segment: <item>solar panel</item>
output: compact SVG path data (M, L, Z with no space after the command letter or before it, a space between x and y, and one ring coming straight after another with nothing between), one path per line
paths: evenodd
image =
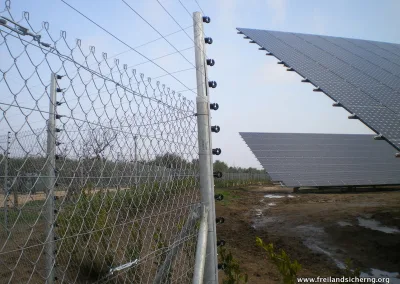
M273 181L282 182L287 186L295 187L306 186L342 186L365 185L381 185L400 184L400 159L395 159L392 146L382 140L374 140L373 135L349 134L313 134L291 133L254 133L240 132L241 136Z
M400 45L396 44L354 39L324 36L239 28L239 32L243 34L262 47L289 67L305 78L328 96L352 114L396 148L400 151Z

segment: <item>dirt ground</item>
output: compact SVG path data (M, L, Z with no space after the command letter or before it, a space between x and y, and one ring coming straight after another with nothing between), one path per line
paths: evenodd
M363 276L381 271L390 272L391 283L400 283L400 190L390 189L357 190L357 192L324 191L311 192L306 190L295 193L290 189L283 189L279 187L251 187L244 189L216 189L216 192L224 194L224 200L216 203L217 216L225 217L225 223L217 225L217 237L226 241L226 247L240 263L241 270L249 275L249 283L280 283L280 276L261 248L257 247L255 243L256 236L262 238L265 243L273 243L276 248L285 250L293 260L297 260L302 266L299 276L307 277L320 276L343 276L343 270L346 259L352 260L355 268L360 268ZM220 281L224 275L220 270Z

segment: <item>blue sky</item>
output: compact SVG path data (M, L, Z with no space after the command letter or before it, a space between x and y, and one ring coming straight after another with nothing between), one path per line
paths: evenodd
M213 135L213 145L222 149L222 154L218 158L232 165L262 168L237 133L250 131L258 132L373 133L360 122L347 119L348 113L342 109L331 107L332 101L323 94L312 92L312 86L300 82L301 78L293 72L286 72L282 66L276 64L277 60L258 50L258 45L250 44L240 35L236 34L236 27L265 29L346 37L400 43L400 20L397 14L400 9L400 1L347 0L325 1L251 0L245 1L221 0L215 1L197 0L207 15L211 17L211 23L205 26L206 35L213 37L214 43L207 47L208 57L215 59L216 65L209 69L210 78L218 82L218 88L212 89L211 100L219 103L220 109L212 114L213 125L221 126L221 132ZM107 52L109 57L127 51L117 57L121 62L133 66L145 61L140 55L136 54L81 16L59 0L41 0L35 1L11 0L11 9L14 15L21 15L22 11L29 11L32 25L39 28L42 21L48 21L50 25L50 32L57 37L61 29L67 31L67 39L72 42L77 38L82 39L82 47L96 46L96 52ZM135 47L159 37L159 35L121 1L65 0L70 4L123 40ZM180 30L179 26L175 23L156 0L125 0L163 35ZM161 4L165 7L182 27L190 27L185 31L192 37L192 19L178 0L160 0ZM181 52L190 62L194 62L193 43L185 33L180 32L166 38L179 50L187 49ZM156 58L175 51L165 40L160 40L137 49L150 58ZM155 61L170 72L189 69L194 67L178 54ZM148 77L162 76L166 73L150 63L135 66L136 70ZM195 87L195 73L193 69L174 74L189 87ZM168 75L159 80L178 92L186 88ZM182 4L191 12L199 10L195 0L181 0ZM188 91L181 93L190 99L196 99L193 92Z

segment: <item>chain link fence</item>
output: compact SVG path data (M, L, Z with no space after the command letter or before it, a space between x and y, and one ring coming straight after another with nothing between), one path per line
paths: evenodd
M0 113L0 171L2 194L0 201L0 283L186 283L192 280L200 204L198 168L197 128L194 102L120 64L117 60L107 60L107 54L98 55L92 46L88 52L82 48L81 41L69 42L64 31L58 37L50 33L48 22L39 31L30 25L29 14L25 13L22 19L14 19L8 6L0 14Z
M266 173L248 173L238 172L234 173L230 172L224 172L222 178L215 180L215 187L233 187L237 186L256 185L268 185L272 184L271 180L270 179Z

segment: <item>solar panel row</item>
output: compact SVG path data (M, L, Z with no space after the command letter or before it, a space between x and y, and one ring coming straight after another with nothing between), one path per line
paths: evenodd
M393 147L384 141L374 140L372 135L342 134L312 134L290 133L252 133L242 132L240 134L250 149L263 167L268 173L273 181L281 181L287 186L340 186L347 185L400 184L400 159L393 158Z
M323 36L239 28L239 31L271 53L285 64L307 79L327 95L357 117L374 131L379 134L396 148L400 150L400 45L362 40Z

